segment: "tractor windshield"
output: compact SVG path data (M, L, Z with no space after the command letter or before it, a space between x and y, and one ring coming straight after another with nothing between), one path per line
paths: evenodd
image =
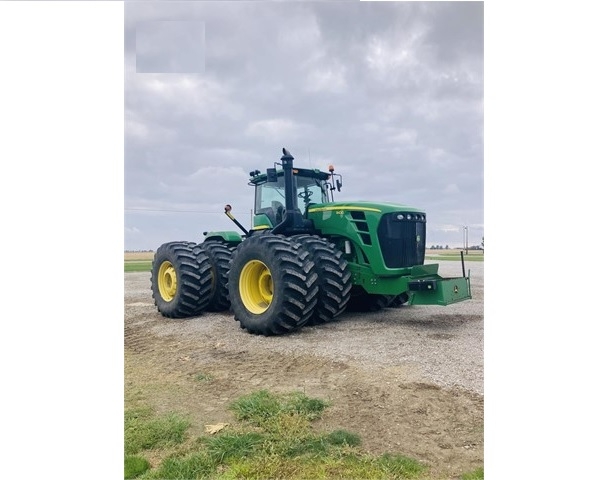
M269 209L273 210L273 218L277 213L277 211L285 208L286 203L285 196L286 195L285 188L284 177L280 171L276 182L267 182L256 185L255 202L255 213L270 213ZM295 175L295 180L297 192L297 205L300 211L304 214L309 206L317 203L327 203L327 198L323 180L308 177Z

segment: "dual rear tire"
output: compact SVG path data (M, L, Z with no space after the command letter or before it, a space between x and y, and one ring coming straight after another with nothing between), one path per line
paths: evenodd
M227 311L230 307L230 302L228 288L228 274L232 253L232 249L225 244L219 241L207 241L200 245L203 250L209 258L212 276L212 289L211 298L206 310L213 312Z
M350 273L341 253L331 244L321 237L306 235L291 237L262 233L248 238L238 246L233 255L228 280L230 302L236 319L244 329L251 333L266 335L279 335L299 330L304 325L331 321L345 310L351 288Z
M153 259L151 275L151 286L153 299L158 310L163 316L171 318L184 318L199 315L207 308L212 297L212 273L209 258L200 246L194 243L180 241L165 243L159 247Z
M178 241L165 243L159 247L153 259L151 275L151 288L154 302L159 312L164 316L170 318L186 318L200 315L206 311L221 311L226 310L230 307L227 282L229 266L231 255L231 248L220 242L205 242L201 245L190 242Z

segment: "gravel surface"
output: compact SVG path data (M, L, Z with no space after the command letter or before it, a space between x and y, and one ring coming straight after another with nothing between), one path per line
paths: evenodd
M362 368L373 371L381 369L393 373L398 381L432 383L442 387L459 387L483 396L483 304L484 262L470 262L466 261L466 270L470 269L473 299L448 306L403 306L399 308L389 308L377 313L344 313L337 322L313 327L306 327L294 334L277 337L267 337L252 335L241 329L230 313L207 313L203 316L184 320L167 319L153 327L156 335L185 335L191 338L199 337L204 342L217 342L225 348L233 348L239 352L264 351L294 355L304 355L357 364ZM142 308L156 315L151 308L150 273L126 273L125 278L125 296L126 308ZM440 260L439 274L445 277L461 276L461 262Z

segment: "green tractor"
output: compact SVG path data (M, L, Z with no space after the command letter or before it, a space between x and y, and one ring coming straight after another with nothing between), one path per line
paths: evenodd
M342 177L329 165L329 172L294 167L292 155L284 148L282 159L264 172L251 171L249 184L255 187L255 206L251 229L246 229L232 214L230 205L225 206L225 213L243 233L232 231L204 232L205 240L201 243L182 241L166 243L160 246L154 257L151 278L153 297L158 310L164 317L179 318L196 316L208 311L232 310L241 327L254 334L279 335L295 331L307 324L317 324L332 321L345 311L372 311L404 305L447 305L471 298L470 277L466 276L462 259L462 277L442 278L438 273L438 264L424 264L425 249L426 215L422 210L397 204L366 202L334 202L334 192L342 189Z

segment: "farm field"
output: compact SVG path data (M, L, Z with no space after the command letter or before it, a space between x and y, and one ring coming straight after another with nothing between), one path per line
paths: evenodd
M151 407L159 416L176 411L192 419L187 435L192 439L205 434L205 425L237 423L228 405L240 397L262 390L280 393L297 392L329 402L330 406L311 426L315 431L348 430L362 437L361 451L377 455L390 452L414 458L428 467L426 479L454 479L483 466L483 261L475 261L469 251L465 269L471 269L473 299L446 307L405 306L370 314L344 313L337 322L303 329L297 333L280 337L264 337L251 335L240 329L230 312L210 313L188 319L168 319L159 315L152 301L149 272L126 272L124 293L125 311L125 408ZM461 276L460 261L439 261L441 276ZM151 261L153 252L126 253L126 261ZM147 456L153 468L161 464L164 452L153 450Z
M152 261L154 256L154 252L135 252L125 251L124 256L125 272L146 271L150 271ZM440 260L455 261L461 261L460 253L459 249L438 250L426 249L426 261L432 263ZM484 261L484 254L482 250L471 250L464 256L465 262Z

